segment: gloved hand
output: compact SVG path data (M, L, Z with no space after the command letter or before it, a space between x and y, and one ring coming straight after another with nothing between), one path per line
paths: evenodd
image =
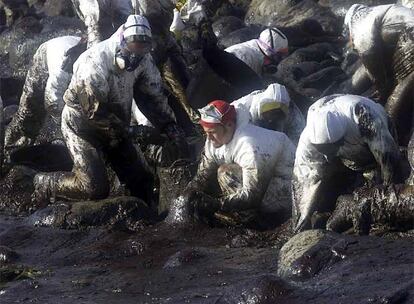
M201 215L211 215L215 213L217 211L221 209L221 201L213 197L202 192L198 192L197 195L196 199L193 201L195 202L194 207L196 212Z

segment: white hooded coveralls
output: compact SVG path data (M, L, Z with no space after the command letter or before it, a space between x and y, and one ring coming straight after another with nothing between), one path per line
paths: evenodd
M298 225L304 220L308 219L314 211L318 193L322 182L326 176L331 159L318 151L312 143L324 144L331 144L330 138L343 138L344 142L335 155L347 167L353 170L363 170L377 163L381 169L384 182L389 184L393 175L393 161L398 158L398 147L389 131L388 118L382 106L365 97L354 95L331 95L318 100L309 108L306 126L300 138L295 159L293 185L294 215L300 216ZM323 125L327 120L321 119L321 115L326 115L330 112L338 118L334 123L338 125Z
M238 111L245 110L249 110L249 119L251 123L258 125L258 121L262 119L261 109L261 105L268 102L277 102L283 104L288 110L287 118L280 122L280 129L276 130L277 131L284 132L295 145L297 145L300 136L305 126L305 118L289 95L285 87L282 85L275 83L268 86L267 90L261 90L255 91L231 103L233 104Z
M237 113L238 120L236 129L232 139L229 143L215 149L211 142L207 139L197 174L189 187L202 191L208 180L214 176L220 166L226 164L238 164L242 170L242 188L235 193L224 197L223 200L237 206L235 211L256 208L265 213L270 213L290 210L291 205L290 190L293 161L295 147L285 134L261 128L253 125L240 118L243 113Z
M63 96L69 84L72 74L64 70L63 65L67 57L66 51L78 44L81 38L74 36L64 36L52 39L40 45L33 58L31 66L26 76L18 111L6 131L5 140L6 149L16 148L15 147L33 144L39 132L44 120L46 114L51 116L58 126L60 126L61 113L64 105Z
M62 132L74 163L72 172L61 174L57 177L52 177L55 181L51 187L56 196L67 199L96 199L106 197L109 191L109 184L102 155L106 155L121 181L125 182L132 195L145 199L145 192L151 189L151 180L146 172L140 152L132 143L127 134L131 116L131 107L134 91L134 85L138 87L140 92L146 96L145 100L140 98L147 111L146 116L152 118L162 128L171 123L175 123L175 117L167 102L167 98L163 93L160 75L154 63L150 54L146 54L142 59L138 68L131 72L124 70L119 70L115 62L115 54L120 45L122 37L122 27L112 37L95 45L82 54L74 64L74 73L69 87L64 96L66 105L62 113Z
M225 49L225 51L232 54L242 61L252 69L257 75L262 76L263 71L263 67L266 55L260 49L256 38L248 41L231 46Z

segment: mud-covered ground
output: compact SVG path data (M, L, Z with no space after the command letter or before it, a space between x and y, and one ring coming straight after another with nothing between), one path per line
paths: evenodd
M28 219L0 215L0 245L8 248L0 247L0 303L7 303L414 303L414 241L407 235L402 239L395 233L392 238L342 236L334 234L339 241L327 251L333 254L327 259L311 253L303 259L302 270L313 269L314 277L302 276L300 280L286 282L277 277L278 255L281 246L289 237L287 225L274 232L255 232L247 230L221 229L198 226L184 230L174 229L163 224L145 227L140 231L132 233L94 228L83 230L67 230L29 225ZM12 249L17 255L3 253ZM10 262L4 263L5 257L10 256ZM323 252L314 246L314 252ZM321 264L315 268L315 263Z

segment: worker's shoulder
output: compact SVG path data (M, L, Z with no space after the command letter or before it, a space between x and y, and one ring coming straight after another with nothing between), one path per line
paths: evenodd
M256 39L252 39L252 40L245 41L231 46L226 48L225 51L231 53L238 52L236 51L242 50L246 48L257 48L257 44Z
M239 137L241 141L244 141L249 144L258 144L269 145L282 144L284 143L289 139L285 133L267 129L248 123L241 128Z

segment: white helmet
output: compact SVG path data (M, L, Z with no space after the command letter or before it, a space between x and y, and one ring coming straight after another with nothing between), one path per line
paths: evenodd
M287 38L279 29L275 28L270 28L261 32L261 33L258 40L259 40L259 45L261 49L265 54L267 56L271 57L274 53L278 52L283 51L287 52L288 44L288 40Z
M312 117L308 117L308 123L306 127L308 129L309 139L312 144L327 144L334 143L341 139L345 135L346 129L346 122L337 112L327 111L317 111L313 113Z
M130 15L127 20L124 26L123 36L125 40L138 41L151 41L152 35L151 28L148 21L144 16L138 15Z

